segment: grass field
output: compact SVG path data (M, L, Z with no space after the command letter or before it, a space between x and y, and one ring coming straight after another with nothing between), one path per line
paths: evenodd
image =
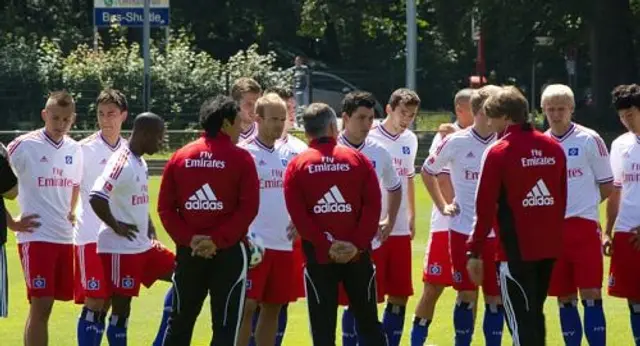
M8 247L10 284L10 318L0 320L0 345L7 346L22 345L22 332L28 309L23 278L14 237L10 236ZM160 281L149 290L142 288L139 298L134 300L131 319L129 323L129 346L150 345L155 336L160 318L164 295L169 285ZM431 203L420 181L416 181L418 202L417 233L413 248L413 276L416 295L409 302L402 345L409 345L409 336L413 309L421 291L421 275L423 252L428 234ZM56 303L50 321L50 345L56 346L61 345L75 345L76 323L80 307L69 303ZM633 341L629 325L629 312L625 301L615 298L605 297L605 306L609 345L632 345ZM430 326L429 345L453 345L452 313L455 296L454 291L448 288L443 295L437 306L435 322ZM290 305L289 321L284 344L293 346L311 345L305 300ZM563 345L557 314L556 301L548 300L546 307L548 338L548 345ZM211 336L209 308L205 305L195 330L192 345L208 345ZM157 228L161 229L161 225L155 213L159 179L153 176L150 189L152 214ZM473 345L483 345L481 318L477 323ZM165 244L172 245L165 232L159 229L159 236ZM505 325L505 335L502 345L510 345L507 329ZM16 205L12 203L8 206L14 215L18 212ZM479 310L479 317L483 312L482 306ZM608 260L605 264L605 270L608 270ZM337 344L341 344L339 335Z

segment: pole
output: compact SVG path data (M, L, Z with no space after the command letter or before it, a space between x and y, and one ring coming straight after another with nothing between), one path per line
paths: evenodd
M407 0L406 5L406 23L407 27L406 44L406 87L413 90L416 90L416 77L415 73L416 69L417 51L417 35L416 12L416 5L415 0Z
M535 111L536 107L535 108L536 92L535 90L536 86L536 80L535 82L536 74L536 61L534 58L532 62L531 79L531 89L530 96L531 94L530 106L530 110L531 112Z
M150 60L150 6L151 0L144 0L144 15L143 38L143 50L144 66L143 89L143 111L147 112L149 109L151 91Z

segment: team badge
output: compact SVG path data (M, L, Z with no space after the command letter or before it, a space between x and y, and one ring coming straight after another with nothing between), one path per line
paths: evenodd
M251 290L252 286L252 280L247 280L246 283L246 290Z
M456 270L453 274L453 278L454 282L459 283L463 282L462 281L462 276L461 272L457 271Z
M575 147L573 148L569 148L568 151L568 156L578 156L579 154L579 148Z
M371 162L373 166L373 168L376 168L376 162L377 161L373 160Z
M122 287L126 289L131 289L134 287L134 283L135 283L134 279L128 276L122 279Z
M87 290L92 291L96 291L100 289L100 282L94 278L91 278L91 279L87 281L86 288Z
M281 164L282 162L283 167L286 167L288 163L288 160L285 159L281 159Z
M432 264L428 266L428 271L430 275L438 276L442 274L442 266L438 264Z
M66 164L71 164L73 163L73 159L72 156L68 155L66 157L65 155L65 160Z
M610 275L608 279L608 287L614 287L615 285L615 279L614 275Z
M111 192L113 189L113 185L111 183L107 182L106 181L103 187L103 189L109 192Z
M41 277L42 276L37 276L39 277L34 278L32 282L33 288L38 289L42 289L46 288L46 279Z
M406 155L409 155L410 153L410 148L407 146L403 146L402 149L402 153Z

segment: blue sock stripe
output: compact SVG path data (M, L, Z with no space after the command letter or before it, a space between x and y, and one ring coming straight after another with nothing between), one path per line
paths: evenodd
M483 325L483 329L485 340L485 345L490 346L500 346L502 343L502 338L504 326L504 309L502 305L496 304L486 304Z
M404 318L406 311L406 306L397 305L388 303L385 309L383 316L383 327L389 343L389 346L399 346L401 338L404 325Z
M471 344L474 326L473 315L473 303L459 301L455 304L453 316L453 321L455 332L455 346L470 346Z
M582 328L582 324L577 307L577 299L572 301L560 304L559 309L560 320L562 333L566 346L580 346L581 344L583 331Z
M426 319L418 317L419 316L414 316L414 318L411 333L411 346L423 346L425 343L428 336L428 330L431 320Z

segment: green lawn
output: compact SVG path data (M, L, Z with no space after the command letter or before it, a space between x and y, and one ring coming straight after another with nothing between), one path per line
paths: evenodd
M14 237L10 236L8 247L10 279L10 318L0 320L0 344L4 346L22 345L22 330L28 310L22 274ZM151 345L158 326L164 295L170 285L160 282L149 290L142 288L140 297L134 300L132 316L129 325L129 345ZM413 273L416 296L421 292L421 274L424 248L429 230L429 223L431 203L421 183L416 180L418 204L417 233L413 249ZM76 319L81 307L69 303L57 303L54 308L49 331L51 345L75 345ZM606 297L605 307L608 324L608 340L610 345L633 345L629 323L629 312L624 300ZM449 289L443 295L437 307L436 318L431 326L428 345L453 345L452 313L455 296L453 290ZM289 322L284 344L293 346L310 345L307 310L304 300L290 306ZM549 345L562 345L556 303L550 299L546 307ZM205 306L197 324L192 345L208 345L210 336L208 308ZM409 337L413 310L418 297L414 296L410 301L401 345L409 345ZM155 176L151 181L152 212L156 226L161 227L155 211L159 181ZM481 318L476 324L474 345L483 345ZM167 244L172 245L166 234L160 230L160 237ZM15 204L9 204L10 209L14 214L18 212ZM510 345L505 335L503 345ZM608 270L608 260L604 269ZM478 316L482 316L482 307Z

